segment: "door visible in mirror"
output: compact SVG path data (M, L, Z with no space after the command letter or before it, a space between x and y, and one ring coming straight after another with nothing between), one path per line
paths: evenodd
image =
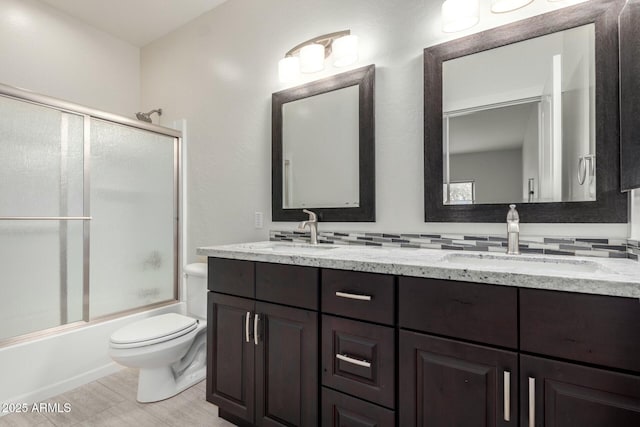
M589 24L442 62L443 117L443 204L492 204L596 201L595 76L595 25Z

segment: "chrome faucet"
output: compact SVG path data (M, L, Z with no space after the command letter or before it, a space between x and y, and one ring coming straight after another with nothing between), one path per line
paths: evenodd
M507 229L508 243L507 254L514 255L520 254L519 247L519 234L520 230L519 223L519 215L515 204L509 205L510 209L507 215L506 221L507 223Z
M317 236L317 228L318 222L317 215L313 212L303 208L303 212L308 214L309 216L308 220L300 222L297 229L300 231L304 231L307 226L309 227L310 231L310 244L314 245L318 245Z

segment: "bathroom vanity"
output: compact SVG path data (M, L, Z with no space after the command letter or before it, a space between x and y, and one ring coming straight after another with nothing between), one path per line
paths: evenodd
M409 426L419 425L442 426L625 426L640 425L640 263L631 260L533 256L485 255L436 250L292 244L279 241L200 248L198 253L209 257L208 342L207 399L220 407L220 416L238 425Z

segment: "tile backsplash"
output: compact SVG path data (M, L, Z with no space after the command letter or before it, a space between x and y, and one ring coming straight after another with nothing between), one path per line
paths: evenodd
M404 233L333 232L329 231L319 231L318 236L319 243L325 243L341 245L381 246L489 252L505 252L507 245L507 240L504 236ZM520 236L520 249L522 253L617 258L629 258L637 261L640 256L640 249L639 242L635 240L595 238L549 237L538 237ZM270 230L270 240L277 241L309 242L309 232L291 231L280 231Z

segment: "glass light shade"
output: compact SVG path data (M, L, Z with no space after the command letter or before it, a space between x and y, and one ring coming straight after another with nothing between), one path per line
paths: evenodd
M300 72L300 62L298 57L290 56L291 57L286 57L280 60L278 63L279 78L280 82L285 83L294 81L299 78Z
M447 0L443 2L442 9L442 32L455 32L464 30L472 27L479 22L479 15L480 9L479 0Z
M492 0L491 9L492 13L503 13L512 11L520 8L529 4L534 0Z
M342 67L350 65L354 63L358 60L358 37L355 35L346 35L333 41L332 46L332 51L334 60L332 64L336 67Z
M300 70L304 73L311 73L320 71L324 68L325 50L324 46L316 43L312 43L301 48L300 53Z

